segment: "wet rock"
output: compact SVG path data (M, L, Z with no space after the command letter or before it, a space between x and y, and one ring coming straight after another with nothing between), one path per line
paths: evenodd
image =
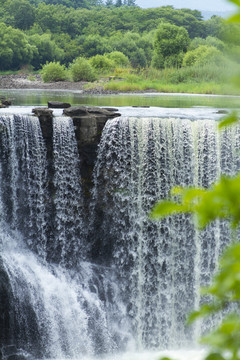
M7 345L9 346L5 346L2 348L2 352L4 357L8 357L17 353L17 349L15 345Z
M39 119L43 137L47 143L48 141L52 142L53 128L53 110L46 108L34 108L33 110L32 108L32 113L38 117Z
M226 110L219 110L215 113L218 114L228 114L228 111Z
M29 358L28 356L25 356L21 350L18 350L16 346L12 344L12 345L3 346L1 350L1 355L0 359L11 360L25 360Z
M14 354L9 356L5 359L8 360L24 360L28 359L23 355L21 354Z
M101 115L105 117L106 117L106 119L117 117L122 115L120 114L115 112L115 108L113 111L111 108L109 109L91 106L89 107L81 106L77 106L79 107L72 107L63 110L63 114L71 117L76 116L88 116Z
M104 107L103 109L107 110L111 112L116 112L119 110L116 108L108 108Z
M72 106L70 105L72 104L63 102L55 101L49 101L48 104L48 108L68 108Z
M84 116L88 114L87 108L83 106L78 106L80 107L71 107L67 109L64 109L63 112L64 115L72 117L75 116Z
M2 105L5 105L6 107L11 105L13 103L9 100L2 100Z
M39 117L42 116L49 118L52 118L53 114L53 110L52 110L48 108L34 108L33 110L32 108L32 113L35 115Z
M0 348L2 345L2 355L11 354L16 350L15 346L13 349L12 345L8 346L10 340L13 336L13 313L11 305L12 298L11 289L8 276L4 268L2 263L2 259L0 259Z
M150 108L150 106L131 106L134 108Z
M96 145L99 143L102 130L107 120L121 115L115 111L118 109L112 108L103 108L92 106L87 107L83 106L79 106L77 107L71 107L63 110L63 114L72 117L75 128L76 137L78 142L79 149L86 145Z

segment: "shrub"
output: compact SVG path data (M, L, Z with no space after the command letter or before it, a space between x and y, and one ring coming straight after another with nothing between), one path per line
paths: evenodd
M132 52L130 58L131 65L135 68L142 68L146 67L147 63L147 61L144 50L140 48Z
M130 65L129 58L121 52L119 51L113 51L113 52L105 54L106 57L114 62L116 66L121 67L126 67Z
M159 69L163 69L164 67L164 59L162 55L155 52L154 53L152 59L151 66L154 68Z
M189 51L184 55L183 62L182 66L203 65L204 65L212 63L219 65L223 64L225 60L223 54L216 47L204 45L200 46L194 50Z
M82 57L78 57L80 58L75 59L71 65L69 66L69 70L71 77L74 82L81 81L93 81L97 78L96 77L93 67L90 64L88 60Z
M181 67L184 55L184 53L182 52L178 53L180 54L171 55L165 58L164 64L164 68L169 68L173 67L175 68L179 68Z
M45 82L52 82L63 81L67 79L67 72L65 66L60 64L60 62L49 62L42 66L42 72L41 70L42 76L42 80Z
M89 61L92 67L97 70L104 71L108 71L114 68L115 66L115 65L114 61L113 61L104 55L97 55L93 57L89 60Z
M130 68L126 68L119 67L115 68L113 75L117 78L124 78L129 74L131 73L131 69Z

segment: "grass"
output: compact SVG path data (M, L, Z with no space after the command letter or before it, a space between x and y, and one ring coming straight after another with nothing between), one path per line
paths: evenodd
M239 69L235 67L226 65L219 67L214 64L210 64L203 66L195 66L178 69L168 68L170 69L159 70L151 68L141 71L137 74L126 74L125 79L121 80L112 80L105 85L103 89L107 90L124 92L147 91L153 91L170 93L174 92L179 93L219 94L238 95L240 91L229 84L229 79L233 78L236 73Z
M107 90L123 92L133 92L152 91L168 93L184 93L207 94L233 95L239 95L240 91L238 91L229 85L218 84L213 82L205 82L195 83L191 82L189 83L169 84L165 84L158 81L142 80L136 83L130 83L126 81L122 81L118 82L116 81L112 81L105 85L103 89Z
M14 71L11 70L7 71L0 71L0 75L12 75L17 74L20 72L18 71Z
M240 89L231 85L229 80L235 77L236 73L240 73L240 65L233 66L232 62L223 66L217 66L214 64L210 64L203 66L198 66L186 67L178 69L170 68L162 70L158 70L153 68L138 70L130 68L116 68L113 73L105 74L98 74L99 80L93 83L89 83L85 85L85 89L105 88L103 89L119 92L141 92L148 91L170 93L184 93L207 94L234 95L240 95ZM1 75L5 75L18 74L30 69L24 69L19 71L4 71L0 72ZM28 79L32 81L38 72L34 71L29 74Z

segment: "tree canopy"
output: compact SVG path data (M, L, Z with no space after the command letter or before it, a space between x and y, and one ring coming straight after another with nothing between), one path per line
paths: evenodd
M12 49L12 45L5 45L3 38L9 39L15 33L15 42L21 44L24 53L25 49L29 56L16 57L16 60L2 61L1 66L2 70L10 69L15 70L28 63L37 69L47 61L59 61L66 66L79 56L87 58L116 51L122 52L130 61L131 66L141 68L152 65L159 68L182 66L184 53L188 50L192 50L201 45L213 46L220 51L231 53L236 60L239 58L240 45L240 28L238 24L225 24L222 18L216 16L209 20L204 21L200 12L196 10L184 9L175 9L171 6L164 6L152 9L142 9L136 5L135 0L21 0L0 0L0 13L2 25L2 47L0 51L2 57L9 56L10 59L15 59L16 50ZM226 40L233 30L236 36L230 41ZM3 33L11 27L10 34ZM235 51L238 46L239 51Z

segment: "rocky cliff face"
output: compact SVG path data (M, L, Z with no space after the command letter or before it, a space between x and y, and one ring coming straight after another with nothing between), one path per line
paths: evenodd
M113 108L101 108L92 106L88 107L83 106L71 107L70 104L55 102L48 102L48 108L37 108L33 109L33 113L39 118L43 136L45 140L47 148L48 170L50 178L49 180L51 185L52 163L53 149L52 145L53 125L52 118L53 120L53 111L49 108L64 108L63 115L73 118L73 123L75 127L75 134L77 141L80 160L80 170L82 181L84 200L87 204L92 186L92 173L97 155L97 149L101 136L102 131L107 121L116 117L121 116L117 109Z

